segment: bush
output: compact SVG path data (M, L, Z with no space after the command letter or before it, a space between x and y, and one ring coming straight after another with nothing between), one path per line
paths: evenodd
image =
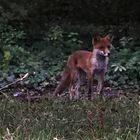
M65 55L69 54L75 50L79 48L82 42L78 39L78 34L73 32L69 33L64 31L61 27L62 26L55 25L51 27L50 28L46 34L46 32L42 32L42 40L38 41L34 41L33 45L29 47L25 46L26 34L23 30L20 29L18 30L13 27L9 25L2 25L4 26L1 30L0 32L2 36L1 40L0 40L3 47L1 49L1 72L6 74L4 74L2 79L6 78L10 74L18 76L23 73L27 73L27 71L30 75L29 79L24 82L29 86L33 86L36 88L39 86L46 86L46 84L53 84L55 81L55 76L59 74L64 66L65 60L68 57Z
M91 38L93 33L100 32L101 34L105 34L109 27L112 31L115 26L102 26L96 27L93 25L84 26L78 25L73 26L69 24L61 26L57 24L52 24L54 25L49 26L48 30L44 31L40 31L40 35L39 40L33 40L33 44L29 46L27 42L26 43L28 36L21 26L18 28L11 25L5 20L0 21L0 36L1 34L0 42L1 46L0 51L0 58L1 80L5 79L7 76L14 75L14 77L18 77L20 74L29 72L30 76L25 82L28 86L43 87L49 84L53 84L56 82L55 77L60 74L64 67L67 56L77 50L82 49L88 49L92 50L91 43ZM107 74L106 79L108 81L113 85L119 87L123 85L135 85L134 87L139 85L140 71L140 65L139 61L140 53L139 49L140 41L136 35L134 36L121 36L119 43L116 39L113 43L115 47L112 51L112 55L110 59L110 67ZM83 42L81 41L81 37L85 41ZM123 31L120 32L123 35Z
M0 33L1 39L0 37L1 50L0 48L1 54L0 52L1 56L0 65L1 72L6 74L10 70L10 66L12 65L16 65L17 66L27 57L28 53L29 52L25 50L23 46L23 41L26 35L24 31L15 29L15 28L10 25L7 25L9 24L5 22L7 21L2 21L4 22L0 22Z
M140 72L140 61L139 63L140 57L140 52L139 48L140 44L140 40L136 38L128 37L124 37L120 39L120 44L119 48L121 48L113 54L116 56L112 59L111 60L111 66L109 70L109 75L108 79L110 79L110 82L116 86L128 85L127 87L131 85L134 88L138 88L140 83L139 84Z

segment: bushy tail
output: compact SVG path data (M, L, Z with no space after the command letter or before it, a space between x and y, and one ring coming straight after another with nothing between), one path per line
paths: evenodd
M63 73L62 77L59 84L56 88L54 92L54 95L60 94L62 92L67 88L70 83L70 69L67 67L66 67L64 72Z

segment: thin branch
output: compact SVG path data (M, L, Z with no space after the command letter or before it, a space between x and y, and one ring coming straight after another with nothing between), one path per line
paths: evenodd
M12 85L20 81L22 81L26 78L28 78L26 77L30 74L28 73L27 72L24 76L18 79L17 79L13 82L8 84L1 88L0 89L1 92L2 90L7 88Z

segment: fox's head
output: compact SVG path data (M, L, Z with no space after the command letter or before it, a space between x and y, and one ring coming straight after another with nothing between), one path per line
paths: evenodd
M112 44L111 45L113 38L109 33L108 35L107 35L104 37L97 36L93 38L92 42L93 48L98 50L98 53L104 56L109 56L110 55L110 51Z

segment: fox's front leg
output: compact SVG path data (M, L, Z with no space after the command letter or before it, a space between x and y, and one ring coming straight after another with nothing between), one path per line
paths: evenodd
M88 99L90 100L91 99L92 87L93 79L92 75L94 74L91 73L89 73L87 74L88 78Z
M104 82L104 73L100 73L100 75L99 73L97 77L98 79L98 83L97 90L97 94L102 94Z

